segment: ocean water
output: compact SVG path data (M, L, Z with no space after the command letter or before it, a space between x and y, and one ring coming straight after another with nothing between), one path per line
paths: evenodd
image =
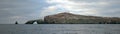
M120 24L35 24L27 25L23 24L19 25L21 24L15 25L16 24L12 25L0 25L0 34L120 34Z

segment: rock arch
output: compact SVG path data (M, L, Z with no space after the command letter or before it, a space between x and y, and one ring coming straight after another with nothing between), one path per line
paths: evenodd
M24 24L35 24L33 23L37 22L37 24L44 24L46 23L42 20L32 20L28 21Z
M28 21L24 24L34 24L36 21L38 25L38 21L34 20L29 20L31 21Z

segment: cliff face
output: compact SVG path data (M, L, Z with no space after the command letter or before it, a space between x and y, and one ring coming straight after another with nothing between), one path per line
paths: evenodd
M111 18L113 17L103 17L89 16L79 15L68 13L58 13L60 14L46 16L44 18L45 23L54 24L114 24L118 23L116 24L120 23L120 18L115 17Z

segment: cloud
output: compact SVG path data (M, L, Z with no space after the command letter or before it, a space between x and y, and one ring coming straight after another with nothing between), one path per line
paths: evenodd
M119 12L120 10L117 10L117 9L120 9L119 2L120 2L119 0L110 0L109 2L108 0L46 0L47 3L50 4L50 6L44 8L49 8L49 7L54 6L55 9L48 13L52 13L52 12L55 13L56 12L57 13L57 12L65 12L65 11L68 11L72 13L75 13L75 14L81 14L81 15L93 15L93 16L113 16L114 17L113 15L116 15L116 12ZM49 9L44 9L44 10L48 10L49 11ZM116 16L119 17L119 15ZM44 11L47 12L47 11ZM112 14L112 15L109 14ZM62 9L62 10L61 9ZM54 12L53 11L54 11ZM44 12L43 12L44 13Z
M106 0L0 0L0 22L1 22L0 24L12 24L16 21L21 22L19 23L24 24L26 21L31 20L43 18L45 16L59 13L64 12L70 12L75 14L86 15L101 16L105 16L116 17L120 17L120 12L119 8L120 10L120 4L119 6L120 0L108 0L110 1Z
M46 5L44 5L46 3L42 4L44 2L44 0L41 0L41 1L40 0L0 0L0 21L1 23L0 24L14 24L15 21L18 21L20 24L24 24L25 22L29 20L40 19L40 12L41 12L41 10L44 6L46 6ZM39 3L38 1L40 1ZM41 3L42 2L42 3Z
M94 11L96 10L93 11L93 8L89 8L88 5L95 5L95 3L90 3L80 2L82 3L78 2L80 3L76 2L78 3L68 0L47 0L48 5L49 4L53 4L52 7L53 7L57 9L55 9L51 11L62 12L68 11L72 13L84 14L88 15L86 14L94 14L95 12ZM104 3L97 3L100 4L106 4ZM44 9L47 10L49 11L49 9ZM46 8L48 8L51 7L50 5L49 7ZM92 10L92 11L88 11L88 10ZM45 10L45 12L46 12L46 11Z

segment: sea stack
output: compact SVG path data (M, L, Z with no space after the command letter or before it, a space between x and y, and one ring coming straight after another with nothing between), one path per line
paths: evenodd
M18 24L17 20L15 23L16 24Z

